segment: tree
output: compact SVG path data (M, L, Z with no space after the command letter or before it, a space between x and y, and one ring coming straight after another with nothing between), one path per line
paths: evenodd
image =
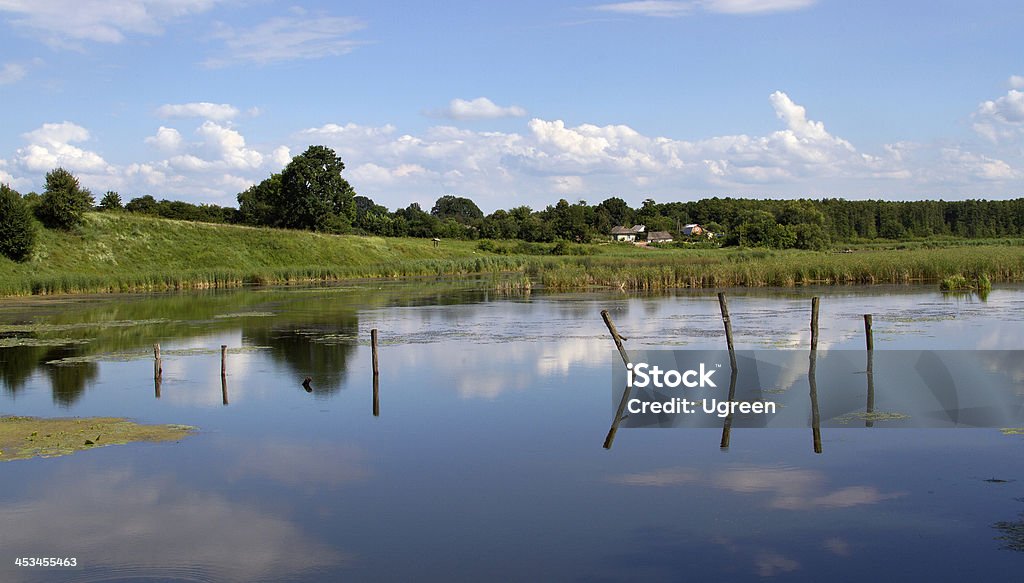
M113 191L108 191L102 198L97 208L102 211L119 210L123 209L123 206L121 198L117 192Z
M79 182L75 176L63 168L56 168L47 174L45 178L45 189L40 203L36 211L37 215L44 225L50 228L70 229L82 222L84 213L92 209L93 198L90 192L86 189L81 188Z
M0 184L0 253L9 258L16 261L24 261L30 254L35 242L36 232L33 222L31 212L20 194L4 184Z
M442 220L450 218L464 224L483 218L483 213L473 201L467 198L454 196L449 194L438 198L431 210L432 215Z
M341 175L345 166L333 150L325 146L310 146L304 153L297 156L286 166L281 175L281 203L279 207L280 226L332 232L346 232L355 216L354 189Z
M135 213L153 215L158 215L158 203L152 195L145 195L143 196L134 198L125 205L125 210Z
M239 203L239 212L241 223L258 226L281 226L282 221L281 206L281 173L275 173L258 184L237 195L237 199Z

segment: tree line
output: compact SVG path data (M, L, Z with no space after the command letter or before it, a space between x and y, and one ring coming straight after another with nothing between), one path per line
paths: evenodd
M783 200L714 197L695 201L659 203L648 198L636 209L614 195L593 206L583 200L571 203L564 199L537 211L526 205L485 214L471 199L453 194L442 195L428 212L417 203L392 211L366 196L360 196L342 175L345 165L332 149L324 146L311 146L283 169L237 195L238 208L165 200L143 195L123 204L119 194L109 190L94 209L109 212L130 212L173 219L383 236L473 239L516 239L531 242L606 240L613 227L643 224L648 231L667 231L680 240L680 226L696 223L717 236L709 244L780 248L824 249L838 243L860 240L922 238L941 236L971 238L1024 236L1024 197L1010 200L921 201L847 200L839 198ZM34 240L36 220L47 228L74 229L96 201L69 171L59 167L46 175L45 192L21 195L6 185L0 185L0 253L18 261L29 257Z

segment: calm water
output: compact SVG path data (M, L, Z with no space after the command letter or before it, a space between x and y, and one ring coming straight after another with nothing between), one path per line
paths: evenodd
M714 293L639 297L620 294L495 296L461 283L429 283L17 301L0 304L0 414L46 416L125 416L144 422L197 425L201 432L178 443L126 445L0 465L0 581L188 580L192 581L565 580L738 581L768 578L801 581L925 580L976 581L1020 571L1024 553L1024 438L989 429L823 428L823 454L813 453L809 429L736 429L728 451L719 450L720 432L712 429L620 429L611 451L601 447L613 413L610 383L614 351L599 313L608 308L630 348L721 348L725 341ZM863 345L862 313L874 313L876 349L1024 349L1024 288L997 288L984 300L943 296L931 286L729 292L737 349L808 348L809 296L821 295L821 348L860 349ZM380 329L380 416L373 416L369 329ZM59 570L14 567L15 557L76 557L80 568ZM164 371L158 397L153 378L152 344L162 346ZM223 401L219 352L227 344L227 406ZM300 384L311 376L312 393Z

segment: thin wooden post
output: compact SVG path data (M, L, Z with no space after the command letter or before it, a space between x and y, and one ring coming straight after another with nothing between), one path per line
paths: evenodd
M738 370L732 333L731 320L728 309L727 301L724 292L718 292L718 298L725 330L727 345L729 353L731 369L730 384L728 399L730 403L735 399L735 393ZM720 444L720 448L724 450L728 449L730 445L733 416L731 409L723 423L723 429Z
M866 374L867 378L867 397L865 427L873 427L874 424L871 415L874 411L874 402L875 398L874 391L873 366L873 345L872 314L864 314L867 354Z
M154 344L154 374L155 398L159 399L161 396L162 372L162 363L159 343Z
M222 401L223 405L229 405L226 377L226 359L227 345L221 345L221 370L222 392Z
M812 303L811 320L810 324L811 328L811 351L817 351L819 326L818 327L819 307L819 297L816 296L812 298Z
M723 429L720 444L720 448L724 450L728 449L730 445L733 414L730 407L730 411L723 423ZM736 384L738 371L734 365L731 372L728 399L730 403L735 399Z
M378 330L375 328L371 330L371 338L372 360L372 369L374 377L379 376L378 351Z
M731 366L735 371L736 367L736 363L731 323L731 319L729 314L727 302L724 292L718 292L718 298L721 312L724 325Z
M871 314L864 314L864 320L866 340L866 349L869 351L873 351L873 343L872 318L873 318Z
M373 416L378 417L380 416L379 387L379 376L374 374L373 379Z

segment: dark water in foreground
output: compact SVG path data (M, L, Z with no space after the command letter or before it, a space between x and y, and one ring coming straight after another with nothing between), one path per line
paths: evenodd
M605 294L495 296L450 284L373 286L24 301L0 303L0 414L46 416L125 416L144 422L197 425L201 432L179 443L111 446L64 457L0 463L0 581L182 580L207 581L583 580L720 581L1012 580L1024 562L1024 436L1003 434L997 429L823 428L821 455L812 451L810 429L736 429L724 453L715 429L621 429L611 450L601 449L612 415L610 382L614 351L599 313L607 307L630 348L721 348L725 343L714 293L645 297ZM861 313L874 313L876 349L1024 349L1024 288L995 289L987 299L945 297L930 287L729 292L737 349L807 348L809 296L821 295L821 348L860 349L863 345ZM380 417L372 416L369 329L381 329ZM15 567L16 557L76 557L79 568L54 569ZM152 345L161 343L164 370L158 399L153 378ZM220 376L220 345L228 345L226 406ZM312 394L299 383L312 376Z

